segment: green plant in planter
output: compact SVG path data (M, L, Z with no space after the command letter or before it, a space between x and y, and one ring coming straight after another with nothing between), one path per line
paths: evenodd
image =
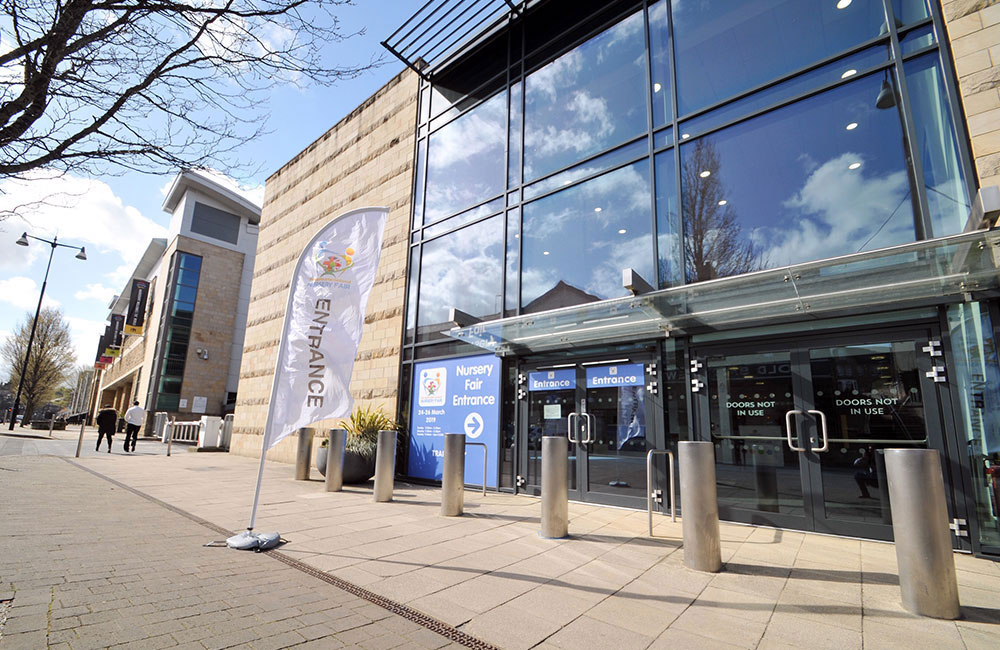
M399 430L399 425L380 408L366 407L357 407L348 419L342 423L347 432L346 450L356 453L366 459L374 459L376 455L378 435L379 430Z

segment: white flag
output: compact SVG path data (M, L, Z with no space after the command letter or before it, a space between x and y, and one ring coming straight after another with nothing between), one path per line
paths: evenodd
M294 270L280 343L265 433L264 450L269 449L290 433L320 420L348 416L354 404L348 388L362 332L366 307L378 264L384 227L388 210L384 208L364 208L346 213L327 224L310 242L302 253Z

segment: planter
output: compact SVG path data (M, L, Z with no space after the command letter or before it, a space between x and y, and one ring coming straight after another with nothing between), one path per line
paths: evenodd
M355 484L367 482L374 474L375 458L367 458L349 450L345 452L343 475L343 484ZM317 450L316 459L316 468L324 477L328 455L328 447L321 447Z

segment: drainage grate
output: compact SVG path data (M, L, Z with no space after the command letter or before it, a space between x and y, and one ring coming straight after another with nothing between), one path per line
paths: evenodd
M501 650L496 646L471 636L454 627L405 605L394 601L354 584L312 567L275 550L269 550L262 553L276 560L387 610L434 632L452 641L476 650ZM207 528L228 538L234 533L172 505L68 459L63 460L120 488L145 499ZM2 631L4 609L0 600L0 633Z
M2 641L4 628L6 623L9 610L12 605L12 599L7 599L5 600L0 600L0 641Z

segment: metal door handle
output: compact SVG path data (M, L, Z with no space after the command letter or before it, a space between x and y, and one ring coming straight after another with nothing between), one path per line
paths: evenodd
M574 412L567 415L567 436L569 441L575 444L579 444L579 440L573 436L574 429L573 424L574 418L578 418L580 416Z
M820 419L822 436L823 436L823 446L812 450L815 452L827 452L829 449L829 440L826 415L822 411L816 410L808 410L807 412L810 414L818 415Z
M583 444L589 444L594 442L594 430L596 421L593 415L588 413L583 413L586 423L586 437Z
M794 451L805 452L805 448L798 447L794 444L792 436L792 423L791 419L794 414L803 415L803 411L799 410L790 410L785 413L787 445Z

